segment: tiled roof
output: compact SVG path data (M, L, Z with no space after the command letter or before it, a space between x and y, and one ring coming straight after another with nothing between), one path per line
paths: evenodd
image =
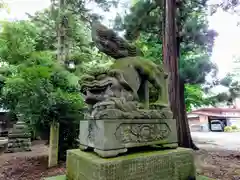
M200 112L198 111L203 112L211 112L216 113L231 112L239 112L240 114L240 109L238 108L233 109L235 108L200 108L202 109L198 109L191 112L191 113L196 112Z
M192 112L188 113L188 115L192 114L199 115L211 116L218 117L240 117L240 115L233 115L235 114L229 115L216 113L206 112L202 112L198 111L200 112Z

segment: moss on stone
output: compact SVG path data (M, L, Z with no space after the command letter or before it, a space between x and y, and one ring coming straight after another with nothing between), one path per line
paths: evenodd
M169 153L180 153L180 154L184 152L185 153L192 153L192 150L190 149L182 148L170 149L162 150L156 149L159 147L155 146L148 151L140 152L136 152L130 153L112 158L103 158L99 157L96 153L92 152L85 152L78 149L68 150L68 153L72 153L78 156L80 156L86 159L90 159L97 162L102 163L108 162L114 160L128 160L133 159L137 157L142 157L146 156L146 157L150 156L161 155L169 155Z
M126 180L133 179L134 176L137 179L149 179L161 179L166 180L173 179L186 180L190 176L195 176L195 170L193 154L191 149L178 148L173 150L164 150L156 151L140 152L117 157L104 159L99 157L94 153L90 152L85 152L78 150L80 149L68 151L67 162L67 178L70 180L85 180L89 179L94 180L102 179L105 180L122 179Z
M50 177L43 179L46 180L67 180L66 175L60 175L58 176ZM207 176L199 176L201 175L197 176L197 180L214 180L214 179L206 177Z
M214 179L204 176L198 175L197 178L197 180L214 180Z
M157 65L150 60L147 59L142 57L125 57L127 58L122 58L114 62L110 67L112 69L120 69L125 67L129 65L134 65L135 67L139 67L144 68L145 71L149 73L151 73L152 69L150 68L154 67L157 68L160 66L158 65Z
M67 180L66 175L58 175L60 176L56 176L44 178L44 180Z
M130 87L132 83L133 85L136 80L134 73L138 72L141 78L141 80L146 80L150 82L157 90L159 92L158 99L156 103L158 105L168 106L168 101L167 78L167 74L164 69L162 65L158 65L147 59L140 57L127 57L118 60L114 62L114 64L109 68L112 69L117 69L122 71L125 79L130 85Z

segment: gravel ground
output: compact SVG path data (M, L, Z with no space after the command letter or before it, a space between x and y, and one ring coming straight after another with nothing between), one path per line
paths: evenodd
M44 177L46 177L64 174L65 172L65 163L60 163L59 166L52 168L47 168L48 163L48 159L47 155L48 153L48 149L46 145L45 147L45 142L41 141L37 141L32 144L32 151L28 152L8 153L3 154L0 158L0 180L40 180Z
M51 168L47 168L48 159L47 158L48 149L43 142L34 142L32 148L31 152L18 153L4 154L0 157L0 180L40 180L44 177L54 176L57 175L61 175L65 173L65 162L60 163L58 167ZM219 180L240 180L240 155L239 151L222 150L213 146L206 145L205 147L203 143L201 144L196 144L202 149L195 152L195 159L198 174L204 175Z

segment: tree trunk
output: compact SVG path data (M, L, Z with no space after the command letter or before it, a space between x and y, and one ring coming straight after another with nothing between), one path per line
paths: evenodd
M69 48L68 45L68 38L67 34L68 22L67 16L66 18L64 9L66 5L66 4L65 0L59 0L59 19L57 19L61 22L58 22L58 29L57 33L58 37L58 53L57 51L58 57L58 61L64 68L68 55Z
M192 138L190 132L189 124L188 121L186 111L185 99L184 94L185 89L184 85L185 85L183 80L180 80L180 86L179 90L180 96L180 108L179 106L181 116L181 120L179 121L178 122L178 126L181 126L177 129L180 129L179 133L178 131L178 136L182 138L180 139L179 140L179 146L182 147L191 148L195 150L198 150L198 147L193 143Z
M179 146L183 147L196 149L192 141L186 115L186 110L184 98L184 83L182 82L180 83L179 71L178 62L178 58L180 47L180 43L177 39L176 34L176 0L165 0L164 15L165 16L164 23L165 27L164 28L163 50L164 54L164 65L169 75L169 98L171 109L175 118L177 122L178 138Z
M66 50L65 46L66 38L66 30L63 23L63 15L65 4L65 0L59 0L59 13L58 15L61 22L58 22L58 28L57 32L58 44L57 58L58 62L64 66L66 58ZM49 156L48 167L52 167L57 165L58 163L58 154L59 136L59 123L52 122L50 128L50 136L49 141L50 139L49 150ZM54 0L51 0L52 6L51 10L53 14L54 6Z
M177 56L176 45L176 33L175 14L175 10L176 12L175 5L175 0L165 0L164 5L165 3L165 8L164 17L165 15L164 24L164 60L163 62L165 66L165 68L168 72L169 76L169 98L171 109L173 113L174 117L177 121L177 125L178 123L181 120L179 108L180 106L180 99L179 88L175 88L180 86L179 85L178 66ZM180 126L178 124L178 132L180 131L181 132ZM182 139L180 133L179 139Z

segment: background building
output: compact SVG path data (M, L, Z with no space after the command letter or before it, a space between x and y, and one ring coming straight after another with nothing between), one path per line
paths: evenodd
M228 126L235 125L240 128L240 109L238 108L234 109L230 108L201 108L188 113L188 119L190 128L195 130L204 131L211 131L210 124L212 120L219 120L225 125L223 126Z

